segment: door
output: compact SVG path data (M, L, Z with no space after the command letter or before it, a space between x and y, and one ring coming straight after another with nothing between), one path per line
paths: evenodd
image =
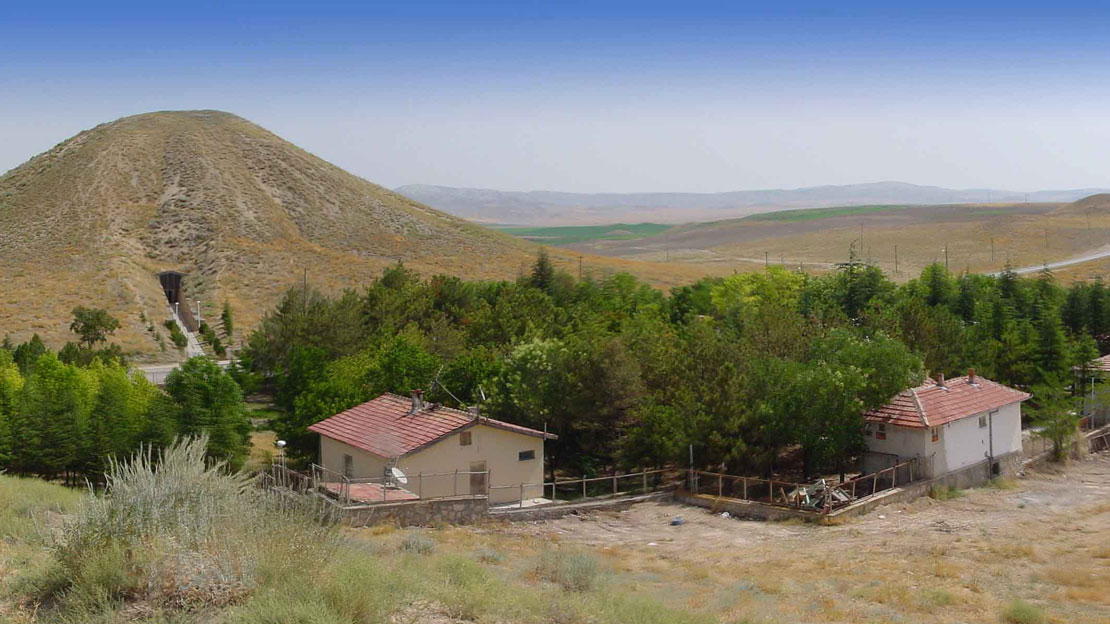
M485 495L487 492L487 465L485 461L470 462L470 495Z

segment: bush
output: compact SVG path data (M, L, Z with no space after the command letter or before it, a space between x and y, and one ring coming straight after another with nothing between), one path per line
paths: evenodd
M599 562L597 558L591 555L583 553L570 553L562 551L549 550L542 553L536 570L537 575L541 578L559 585L568 591L585 591L590 589L596 584L599 573Z
M271 580L303 573L326 561L334 543L332 528L309 511L284 500L273 499L254 487L246 475L228 473L222 463L205 464L205 438L176 442L155 458L148 450L123 463L113 462L108 473L105 495L91 495L85 507L68 522L54 554L55 572L47 577L39 594L44 598L60 598L69 607L107 605L121 601L139 600L166 607L190 609L231 604L244 598L265 579Z
M1009 603L1003 611L1002 616L1003 621L1012 624L1042 624L1047 621L1042 612L1036 607L1019 599L1015 599Z
M421 534L418 530L411 529L399 546L400 550L420 554L428 554L433 553L437 545L434 540Z
M187 337L185 335L180 329L176 322L172 320L166 320L164 325L170 332L171 341L179 348L185 348L188 343Z

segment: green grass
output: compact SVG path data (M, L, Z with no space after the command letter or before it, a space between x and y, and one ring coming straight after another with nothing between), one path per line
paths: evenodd
M907 205L862 205L860 206L834 207L824 208L790 210L756 214L747 216L743 220L786 222L797 222L818 220L841 216L862 215L904 209L914 207Z
M965 493L965 491L961 489L942 485L934 485L930 491L929 496L934 499L940 501L950 500L962 497Z
M624 224L620 223L611 225L581 226L520 227L514 226L493 226L497 229L514 236L535 242L557 246L604 240L631 240L659 235L672 227L668 225L655 223Z

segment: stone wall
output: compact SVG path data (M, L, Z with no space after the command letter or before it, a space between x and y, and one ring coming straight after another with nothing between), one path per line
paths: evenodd
M344 522L354 527L362 527L380 524L393 524L401 527L412 526L426 526L442 524L462 525L478 523L488 517L488 500L486 496L468 496L461 496L435 499L385 503L343 508L340 513L344 516Z

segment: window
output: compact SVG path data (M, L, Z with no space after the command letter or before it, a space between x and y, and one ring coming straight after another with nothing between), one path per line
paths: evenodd
M460 433L459 439L460 441L460 446L470 446L472 443L472 432L467 431Z
M873 433L872 428L870 423L867 423L864 428L864 432L866 436L871 437L873 436Z
M935 427L934 426L931 430L932 442L937 442L939 439L939 428Z
M518 453L518 457L519 461L535 460L535 450L529 450L527 451L522 451Z
M988 428L988 419L987 415L980 415L978 419L979 427L982 428Z
M876 434L876 439L882 440L886 440L886 427L885 423L878 423L878 430Z
M353 478L353 456L345 454L343 457L343 473L345 477L349 478Z

